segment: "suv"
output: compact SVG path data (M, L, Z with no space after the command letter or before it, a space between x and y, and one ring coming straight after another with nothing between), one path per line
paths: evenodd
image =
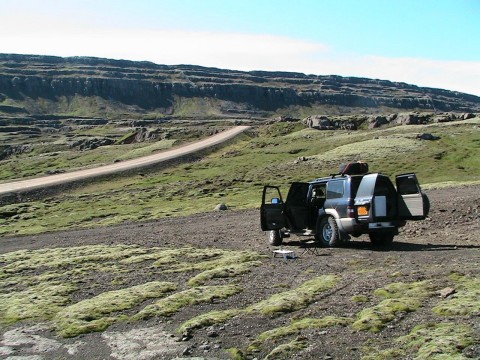
M308 183L298 182L292 183L285 202L283 200L279 188L275 186L264 186L261 210L261 229L268 232L269 244L274 245L281 245L284 237L289 237L291 233L299 235L315 235L315 240L327 247L332 247L349 240L350 236L357 237L363 234L368 234L373 245L387 245L392 242L400 227L405 226L407 220L424 220L429 212L429 199L422 191L414 173L396 175L396 188L387 176L379 173L349 173L343 170L340 174L316 179ZM368 170L366 162L360 168Z

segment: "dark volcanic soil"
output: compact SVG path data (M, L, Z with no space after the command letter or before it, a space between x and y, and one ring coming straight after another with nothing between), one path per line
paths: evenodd
M449 287L448 275L455 272L478 278L480 273L480 186L427 191L431 201L430 217L424 221L408 223L389 250L375 250L366 237L356 238L345 247L332 249L319 249L318 254L302 253L298 237L287 238L283 248L294 250L299 257L295 261L272 257L272 250L259 226L258 210L218 212L103 228L2 239L0 252L4 253L22 249L37 249L95 244L132 244L146 246L200 247L230 249L251 249L266 255L262 265L234 280L244 288L242 292L225 300L186 308L167 319L154 318L136 323L116 323L105 332L82 335L73 339L62 339L52 332L32 323L11 325L1 331L10 335L21 325L24 336L30 334L30 340L18 343L11 352L5 335L0 346L0 357L36 355L37 359L58 357L72 359L95 358L155 359L180 357L229 358L226 349L236 347L244 351L257 335L267 330L289 324L292 318L335 316L355 317L362 308L375 306L373 291L393 282L411 282L431 279L437 289ZM439 299L434 295L418 311L400 314L380 332L357 331L348 326L339 326L303 331L289 339L299 336L309 345L304 349L296 351L287 357L299 359L358 359L365 355L363 346L367 344L385 348L396 346L394 339L409 333L415 325L432 322L453 321L471 326L480 339L479 313L473 316L439 318L430 310ZM318 274L337 274L343 279L334 289L320 294L314 303L301 310L275 317L245 316L231 319L222 324L194 331L189 338L182 339L174 330L184 321L205 312L216 310L245 307L279 292L294 288ZM272 342L248 357L264 358L278 344ZM467 358L480 358L480 344L462 350ZM34 344L40 338L58 342L58 346L49 350ZM129 341L137 337L136 345L120 351L118 343ZM173 349L169 354L156 351L156 346L167 346L170 340ZM354 295L364 295L370 300L366 303L351 301ZM163 340L150 330L160 328L168 334ZM112 338L123 339L112 345ZM142 279L131 278L132 284Z

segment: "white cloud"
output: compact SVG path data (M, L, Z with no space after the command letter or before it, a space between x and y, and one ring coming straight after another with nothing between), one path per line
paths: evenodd
M238 33L173 31L171 30L136 30L93 28L82 28L78 23L63 24L62 31L58 31L58 26L41 26L30 18L29 26L16 26L14 31L3 31L0 45L0 52L68 56L92 56L122 59L151 61L160 64L190 64L240 70L294 71L320 75L327 74L373 78L404 82L421 86L441 88L480 95L480 62L454 61L441 61L426 59L404 58L390 58L347 53L341 53L321 43L279 36Z

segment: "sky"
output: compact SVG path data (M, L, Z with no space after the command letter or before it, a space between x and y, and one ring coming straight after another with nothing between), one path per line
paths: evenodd
M246 71L257 70L298 72L307 74L352 76L403 82L420 86L448 89L480 96L480 0L130 0L0 0L0 53L30 54L64 56L86 56L145 61L170 65L187 64Z

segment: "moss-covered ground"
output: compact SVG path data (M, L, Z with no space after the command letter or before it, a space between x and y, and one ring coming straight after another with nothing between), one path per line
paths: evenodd
M242 286L221 284L198 286L199 283L206 284L215 279L237 277L260 265L264 256L252 251L237 252L218 249L172 248L147 248L119 245L114 246L92 245L67 248L52 248L30 251L23 250L0 255L0 323L4 326L23 321L51 321L51 327L64 337L73 337L83 333L104 330L113 323L119 321L136 321L155 316L169 316L183 308L220 299L224 299L242 292ZM157 278L172 279L172 273L185 274L191 278L185 290L183 281L178 283ZM145 304L150 299L156 300L153 304ZM141 284L130 285L134 281ZM231 267L234 271L225 271Z

